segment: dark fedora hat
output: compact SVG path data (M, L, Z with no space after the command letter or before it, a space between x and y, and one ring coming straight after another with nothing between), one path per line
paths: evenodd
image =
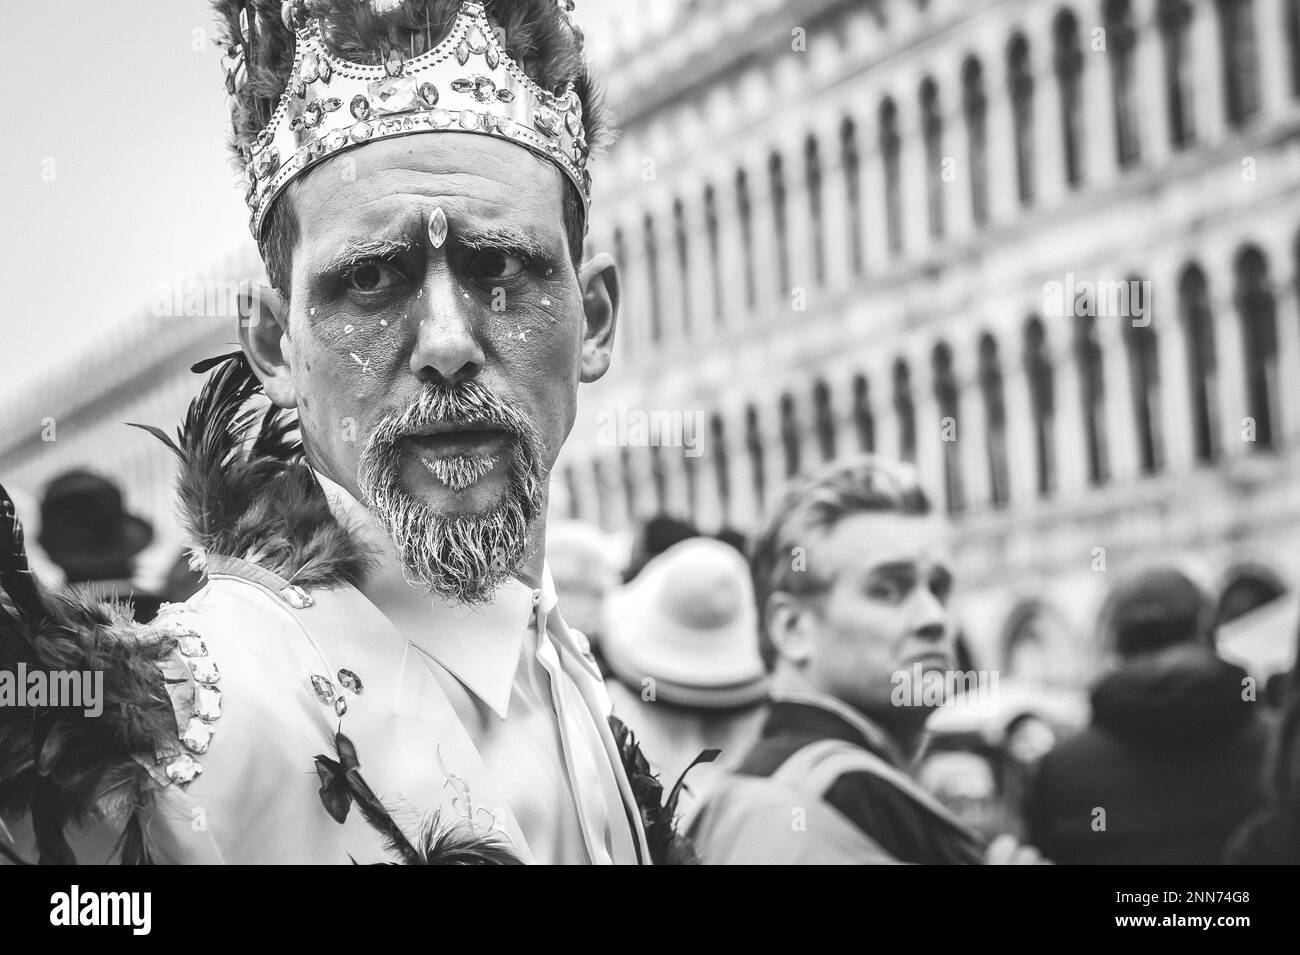
M38 541L51 560L63 568L70 578L95 579L101 574L119 574L124 562L144 549L153 540L153 528L145 519L126 513L119 488L111 480L84 470L74 470L58 476L47 485L41 506L41 526Z

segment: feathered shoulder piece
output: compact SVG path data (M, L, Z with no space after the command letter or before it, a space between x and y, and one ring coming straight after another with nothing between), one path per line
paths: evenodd
M178 746L178 727L163 673L176 650L176 639L134 623L129 606L101 602L69 592L48 592L37 583L27 564L21 526L9 495L0 486L0 681L0 696L11 695L0 707L0 815L12 819L29 816L40 863L71 864L77 860L65 836L68 828L106 820L119 828L118 856L126 863L151 862L145 826L157 792L167 783L155 756ZM56 684L66 691L77 686L84 707L66 706L68 692L54 693ZM0 851L16 863L21 861L0 837Z
M335 520L324 493L304 457L295 415L268 404L245 356L238 352L196 364L195 372L217 367L192 403L174 441L157 427L137 425L162 440L177 456L181 464L178 485L181 517L192 539L195 567L200 570L208 553L245 559L305 588L361 583L373 560L351 532Z

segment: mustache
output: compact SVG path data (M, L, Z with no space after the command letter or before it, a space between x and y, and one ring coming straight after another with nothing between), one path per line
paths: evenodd
M406 409L390 411L383 416L372 432L369 443L373 449L391 448L404 438L416 435L434 425L494 427L523 442L533 443L536 431L530 416L517 404L496 394L478 382L471 380L449 385L437 383L429 385Z

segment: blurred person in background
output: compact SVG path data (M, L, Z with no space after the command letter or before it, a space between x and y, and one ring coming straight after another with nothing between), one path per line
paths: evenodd
M1270 756L1266 784L1267 800L1264 806L1247 820L1232 837L1225 852L1225 861L1231 864L1261 864L1300 865L1300 655L1279 691L1281 696L1281 716L1278 730Z
M153 541L153 529L149 521L127 512L120 489L113 481L80 468L60 475L47 484L41 504L39 542L48 556L64 573L66 583L92 592L100 599L130 602L136 622L149 623L154 619L162 602L161 597L134 586L135 557Z
M1170 568L1145 572L1116 591L1110 623L1118 665L1092 689L1092 724L1045 755L1028 785L1025 808L1031 840L1055 862L1067 864L1204 864L1220 862L1229 835L1262 803L1262 772L1271 727L1243 669L1217 656L1207 630L1213 603L1187 576Z
M728 761L736 762L756 736L767 691L767 676L757 650L757 620L747 563L732 547L712 538L697 537L677 543L645 565L634 581L612 592L607 603L603 645L613 678L606 682L615 713L637 734L647 758L664 783L670 786L704 749L721 749L721 761L692 768L684 808L704 793Z
M608 592L618 582L606 537L595 525L583 521L565 520L552 522L548 525L546 543L546 560L551 572L558 599L565 609L565 618L572 631L578 631L587 638L592 654L605 677L609 673L603 651L603 608Z
M922 693L905 705L896 705L897 674L941 674L953 666L955 629L947 603L952 584L945 522L931 515L929 501L911 473L872 457L833 465L789 487L750 551L762 659L773 675L770 712L759 739L735 772L720 780L693 821L691 832L705 864L929 863L1034 862L1037 854L1002 836L986 851L978 836L917 783L910 774L925 741L925 724L932 708Z
M700 532L694 525L679 519L660 514L646 520L635 537L631 556L623 577L624 584L633 580L648 562L678 542L700 536Z

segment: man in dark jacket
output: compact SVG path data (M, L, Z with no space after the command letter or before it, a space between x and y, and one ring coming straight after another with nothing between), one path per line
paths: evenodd
M1207 637L1210 602L1184 574L1168 570L1149 572L1120 590L1114 599L1112 625L1120 666L1094 687L1092 725L1045 756L1031 782L1026 811L1031 840L1049 858L1061 864L1176 864L1219 863L1229 835L1262 801L1262 773L1271 728L1245 671L1217 656Z
M930 514L927 499L910 474L872 458L834 465L790 488L751 551L761 657L773 674L771 711L761 737L739 766L708 794L691 827L702 861L712 864L808 864L1033 862L1037 854L1000 840L986 853L980 839L915 782L909 770L923 744L926 718L941 697L912 691L911 682L931 683L953 668L954 629L947 603L952 581L944 522Z

